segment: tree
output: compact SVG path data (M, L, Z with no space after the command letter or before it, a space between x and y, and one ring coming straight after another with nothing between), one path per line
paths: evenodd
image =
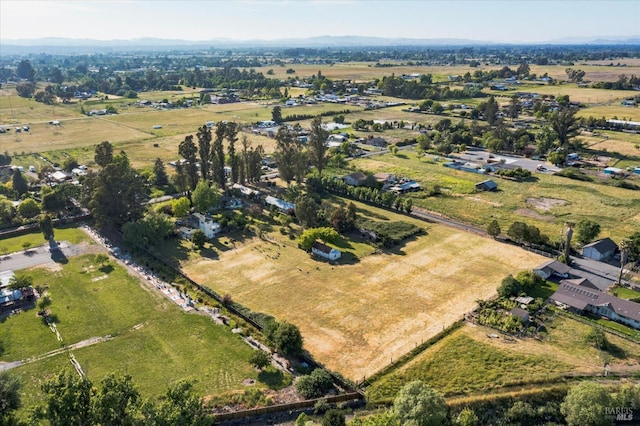
M570 82L577 83L582 82L583 78L585 75L585 71L581 70L576 70L571 68L567 68L565 71L567 75Z
M94 263L101 265L99 266L104 266L106 262L110 261L109 260L109 258L106 254L102 253L99 253L95 255L93 259Z
M508 109L509 117L515 120L518 116L520 111L520 103L517 95L513 95L510 100L510 101Z
M316 226L318 222L318 212L320 207L313 198L308 195L300 195L295 201L295 214L301 225L306 228Z
M12 202L10 201L4 196L0 196L0 223L5 224L9 224L14 217L15 213L15 209Z
M619 243L620 255L620 268L618 280L618 285L621 285L624 272L627 261L629 257L629 252L632 246L632 241L629 239L624 239Z
M36 305L38 309L38 314L43 316L46 312L48 307L52 305L52 300L50 296L46 294L42 296L41 296Z
M600 225L596 222L589 220L586 219L579 221L576 225L577 240L584 245L592 241L597 237L600 232Z
M578 135L580 130L580 125L578 120L575 116L576 110L568 106L561 109L561 110L552 114L549 120L551 127L557 135L560 147L566 150L569 146L571 139Z
M200 250L204 247L204 243L205 244L207 239L205 234L202 230L198 229L196 229L192 234L191 240L194 245Z
M186 197L180 197L180 198L173 200L171 204L173 213L174 216L180 218L186 216L189 212L191 205L190 200Z
M192 197L193 206L196 211L202 213L206 213L213 207L217 206L220 201L220 195L214 183L211 187L208 181L203 180L198 183L193 192Z
M254 350L252 354L249 359L249 362L257 368L262 369L270 365L271 360L270 355L266 352L262 350Z
M189 185L192 190L196 187L198 180L197 158L196 156L197 152L197 148L193 140L193 135L188 135L179 145L178 150L179 154L186 160L185 168L186 174L189 180Z
M50 241L54 239L54 230L51 217L49 214L43 213L39 220L39 227L42 233L45 240Z
M153 172L154 176L154 182L156 186L163 186L168 185L169 182L164 163L160 158L157 158L154 164Z
M108 163L96 174L91 174L85 177L85 189L88 195L90 208L98 226L114 226L120 229L126 222L133 222L141 218L144 211L143 201L145 194L145 189L141 178L135 170L131 168L128 158L122 153L113 158L112 162Z
M500 235L501 229L498 222L495 219L488 225L487 230L487 234L491 236L491 237L495 239L496 237Z
M16 290L26 288L33 286L33 277L29 275L15 275L10 278L9 283L9 289Z
M67 156L63 162L62 168L67 172L71 172L74 168L77 168L79 164L77 160L73 157L71 156Z
M28 185L24 177L18 168L14 168L12 176L12 186L14 190L18 195L18 198L24 194L28 191Z
M15 88L19 96L25 98L29 98L34 94L36 87L34 83L32 82L21 82L17 84L16 84Z
M231 183L237 183L239 180L240 165L238 156L236 153L235 145L238 140L237 136L238 128L236 123L228 123L227 128L227 134L228 146L227 151L228 153L229 165L231 169Z
M307 399L320 397L333 387L331 376L323 369L317 368L311 374L300 377L295 384L299 392Z
M457 425L462 426L477 426L479 423L479 419L475 412L469 407L465 407L459 414L457 417Z
M601 350L607 350L610 344L604 332L601 328L593 326L587 334L585 338L585 341L590 344Z
M299 330L295 325L285 322L279 322L274 338L274 346L279 353L286 355L293 355L302 353L303 339Z
M225 159L223 142L228 132L227 127L227 123L220 122L216 128L216 136L213 143L211 155L212 169L212 177L214 182L224 191L226 182L226 176L224 168L225 163Z
M95 393L92 404L94 419L93 417L94 424L107 425L131 425L135 424L138 410L140 403L140 393L134 385L130 375L117 376L112 373L106 376L101 382L101 389Z
M277 161L280 178L288 184L295 178L299 178L300 169L305 162L301 144L298 141L294 133L284 125L278 129L276 136L276 147L275 156Z
M311 249L315 241L320 240L331 243L336 241L339 237L338 233L335 229L327 227L322 227L318 228L310 228L304 231L300 236L299 241L301 248L307 251Z
M428 425L439 426L443 424L447 416L447 407L446 402L440 393L436 391L421 381L417 380L409 383L402 387L395 398L393 410L401 424L405 425L426 426Z
M205 125L204 125L198 129L197 137L198 141L198 152L200 160L200 170L203 180L208 180L210 176L211 145L212 137L210 129Z
M275 106L272 110L272 121L279 125L283 123L282 111L280 106Z
M488 100L484 106L483 114L489 125L494 125L497 121L498 118L497 115L499 108L499 106L494 97L495 96L490 96Z
M30 219L40 214L41 209L39 204L35 200L31 198L27 198L21 202L18 206L18 212L22 217L26 219Z
M511 275L509 275L503 279L500 286L498 288L497 292L500 297L507 298L513 296L517 296L520 292L521 288L521 284Z
M35 71L32 66L29 60L23 59L25 60L21 60L16 69L16 76L19 78L31 81L32 82L34 81Z
M0 424L5 425L11 425L16 424L13 412L19 409L22 405L20 393L22 385L18 378L7 371L2 371L0 374Z
M91 404L91 400L95 392L91 382L87 379L65 371L63 371L50 381L46 382L42 385L42 390L45 394L46 402L44 409L44 418L46 418L51 426L86 425L94 424L92 415Z
M315 166L318 171L318 175L321 177L325 165L327 160L326 155L328 149L327 140L330 133L322 127L322 119L318 115L311 123L311 129L308 140L308 148L310 155L309 155L311 164Z
M156 426L171 426L176 425L203 426L212 424L212 418L206 414L203 404L202 398L197 395L194 391L193 386L189 381L182 380L171 387L167 392L164 400L151 416Z
M322 422L322 426L345 426L346 424L345 414L342 410L334 409L330 409L324 414Z
M107 141L104 141L95 147L94 159L95 163L101 167L105 167L105 166L113 161L113 145Z
M611 424L611 420L606 418L605 413L607 407L611 407L611 396L603 386L595 382L584 381L570 388L561 406L561 412L569 426L605 426Z

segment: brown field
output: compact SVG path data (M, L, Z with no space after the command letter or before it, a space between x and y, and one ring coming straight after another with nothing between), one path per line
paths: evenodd
M558 85L526 85L518 86L517 90L520 91L537 93L545 95L552 95L556 97L565 95L569 95L570 100L587 104L593 104L608 103L620 100L634 95L634 92L622 90L612 90L589 88L583 88L573 84L566 83ZM495 92L499 95L505 92ZM583 111L588 111L588 108Z
M296 324L303 334L306 348L319 362L351 379L358 379L379 370L473 309L476 300L491 297L502 278L515 271L530 269L544 260L540 256L489 239L439 226L429 225L426 234L393 250L363 257L354 263L333 266L311 259L309 255L277 233L272 234L281 243L271 244L255 239L220 254L217 260L190 259L182 265L185 272L196 281L207 284L222 294L230 294L234 300L256 311L262 311ZM376 210L373 214L394 215ZM427 223L415 222L424 227Z
M614 118L633 121L640 121L640 108L624 106L618 101L615 101L608 105L601 105L593 106L579 110L576 115L580 117L587 117L592 116L596 118L604 117L610 119ZM632 92L624 97L633 96Z

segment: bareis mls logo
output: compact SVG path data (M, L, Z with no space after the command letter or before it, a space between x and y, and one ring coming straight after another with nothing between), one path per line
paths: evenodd
M622 407L605 407L605 418L613 420L617 424L625 422L634 422L634 413L632 408ZM637 421L632 424L637 424Z

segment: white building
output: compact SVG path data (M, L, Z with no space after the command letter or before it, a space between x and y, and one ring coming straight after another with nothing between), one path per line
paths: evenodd
M202 214L198 213L194 213L193 216L197 218L198 220L199 229L203 232L208 239L212 239L221 231L221 227L218 223L213 221L213 219L209 218Z

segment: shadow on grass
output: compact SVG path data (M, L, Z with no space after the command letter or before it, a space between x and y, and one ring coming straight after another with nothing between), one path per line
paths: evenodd
M626 351L622 348L614 344L611 343L610 342L605 351L610 355L615 358L620 359L626 359L627 355Z
M215 249L219 251L224 252L231 250L233 248L233 244L229 242L225 241L223 242L216 238L216 239L210 241L211 246L215 248Z
M114 269L114 267L112 265L108 264L100 267L99 270L100 271L104 274L108 274L112 272Z
M350 252L344 252L341 257L339 261L339 264L347 264L352 265L356 264L360 262L360 259L354 254Z
M258 380L266 385L273 390L278 390L284 388L290 384L290 379L284 375L282 371L278 370L273 367L269 367L266 369L261 371L258 375Z
M218 253L214 250L210 248L203 247L199 252L202 257L209 259L218 259L219 257Z

